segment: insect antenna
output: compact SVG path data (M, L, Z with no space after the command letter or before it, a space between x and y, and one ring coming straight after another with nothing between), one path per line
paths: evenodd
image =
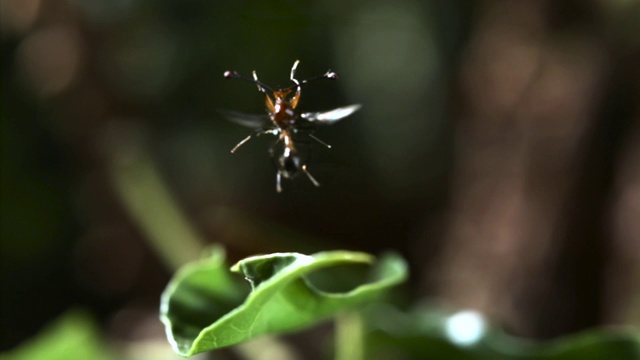
M265 92L265 89L270 91L273 92L274 90L270 87L257 79L257 76L254 70L253 73L254 78L251 78L245 77L241 75L235 71L225 71L224 73L224 77L227 78L233 78L242 80L253 83L254 84L258 86L258 88L261 92Z

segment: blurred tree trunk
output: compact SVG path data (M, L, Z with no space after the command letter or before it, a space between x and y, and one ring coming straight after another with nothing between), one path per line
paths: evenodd
M618 164L614 186L614 195L610 214L611 228L608 234L611 238L612 244L612 254L605 270L606 280L605 288L606 292L604 314L604 322L619 323L629 322L635 324L640 324L640 261L640 105L635 110L635 125L623 146L622 156Z
M484 1L479 3L476 22L461 68L460 91L464 106L459 116L453 194L439 276L438 295L456 306L481 310L517 334L540 337L554 336L620 317L604 309L604 303L610 301L621 304L625 286L607 281L634 267L637 275L639 229L615 222L614 237L606 221L613 191L613 175L620 175L625 179L618 186L617 197L626 199L628 190L635 193L635 201L613 203L615 219L638 213L637 175L622 175L623 168L639 162L638 149L625 163L614 163L630 121L616 107L629 107L633 100L612 98L625 83L620 83L616 47L612 48L597 6L590 2L520 1ZM605 298L607 283L614 287L615 300ZM627 250L618 252L616 246L624 246Z

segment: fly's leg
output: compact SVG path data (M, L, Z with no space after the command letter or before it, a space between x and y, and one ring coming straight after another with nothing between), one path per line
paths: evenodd
M276 175L276 189L278 193L280 193L282 192L281 179L281 173L278 171Z
M293 81L296 85L296 92L294 96L293 96L291 100L291 104L292 108L296 108L299 101L300 96L301 92L300 82L295 78L295 73L296 73L299 62L299 60L296 60L293 65L291 71L290 76L290 80Z
M318 138L312 134L309 134L310 137L329 149L331 149L331 145L328 144Z
M254 81L259 91L262 92L265 96L265 103L270 113L276 112L275 111L275 109L273 101L269 95L268 91L265 88L259 80L257 74L255 70L254 69L252 73Z
M270 129L268 130L258 131L251 134L238 143L231 151L232 154L236 152L239 148L247 142L254 136L259 136L263 134L271 134L276 135L278 130L274 129Z
M297 85L300 85L298 80L296 79L295 78L295 74L297 70L297 67L300 61L298 60L296 60L293 65L291 71L290 75L290 79Z
M307 176L312 183L317 187L321 186L320 185L320 184L309 172L306 165L303 165L301 169Z
M267 92L265 88L261 86L256 72L254 69L252 72L253 77L254 81L255 79L256 85L259 91L265 94L267 94Z
M297 70L297 67L299 63L299 60L296 60L293 65L290 74L290 80L292 80L295 84L299 86L300 84L300 82L296 79L295 78L295 74Z
M302 165L302 170L307 176L314 186L319 187L321 184L311 175L307 169L306 165ZM281 182L282 176L279 170L276 175L276 191L279 193L283 192L282 191L282 187Z
M255 134L251 134L245 138L241 141L233 148L232 148L231 152L232 154L236 152L238 148L239 148L244 144L250 140L253 136Z

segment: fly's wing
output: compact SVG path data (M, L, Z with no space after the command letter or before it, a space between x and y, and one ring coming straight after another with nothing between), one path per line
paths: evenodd
M256 131L266 130L272 128L272 123L269 116L265 115L249 114L228 110L219 110L220 113L228 120L232 122L248 128L252 129Z
M327 124L331 124L340 120L352 114L359 109L362 105L358 104L348 106L342 107L327 111L322 112L318 112L304 113L299 116L311 125Z

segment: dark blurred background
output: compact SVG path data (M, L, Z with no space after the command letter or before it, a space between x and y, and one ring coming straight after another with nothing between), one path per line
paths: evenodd
M248 255L280 251L311 252L345 248L375 253L395 248L412 264L411 293L415 300L427 297L453 309L478 309L514 334L535 338L550 338L597 325L638 323L640 315L640 2L632 0L548 1L298 1L0 0L2 40L1 111L2 129L1 350L11 349L69 307L91 308L112 337L164 336L156 318L160 292L177 266L198 256L203 244L223 243L232 262ZM266 84L288 86L290 66L299 58L298 78L313 77L330 68L341 75L339 81L320 81L303 88L300 109L315 112L358 102L364 107L356 114L315 134L334 147L309 146L309 170L323 185L317 189L305 178L285 182L282 195L275 192L275 170L267 151L274 138L253 139L232 156L228 151L250 132L218 115L219 108L263 114L263 97L252 84L222 78L226 69L250 76L253 69Z

